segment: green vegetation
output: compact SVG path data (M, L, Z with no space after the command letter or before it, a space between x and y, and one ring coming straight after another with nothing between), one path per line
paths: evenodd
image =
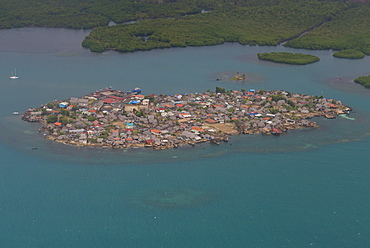
M319 57L313 55L297 53L279 52L273 52L269 53L259 53L257 54L259 59L261 60L274 61L272 62L291 64L299 65L303 65L316 62L320 60Z
M70 111L69 111L65 109L61 109L60 112L61 115L68 116L70 115Z
M0 28L7 28L31 26L65 27L68 28L91 28L96 26L107 25L110 19L100 13L89 11L95 1L83 0L78 1L70 0L61 1L55 0L46 1L40 0L2 0L0 3Z
M276 102L280 100L286 100L286 97L283 95L281 94L277 94L279 95L273 95L269 96L273 99L271 100Z
M184 17L169 19L159 19L143 20L137 23L95 28L83 42L83 46L91 49L91 51L98 52L111 49L121 52L131 52L139 50L147 50L159 48L214 45L226 42L236 42L247 45L277 45L283 41L295 36L326 20L331 13L340 11L344 9L343 5L337 2L326 1L322 2L314 0L308 1L282 1L279 3L275 3L270 6L259 6L237 7L214 10L209 13L197 14Z
M365 57L365 54L363 52L353 49L344 49L346 50L338 51L333 53L333 56L339 58L357 59L361 59Z
M47 123L53 123L57 121L58 119L58 117L57 116L53 114L49 114L47 117Z
M69 118L66 116L62 116L59 118L59 122L60 122L64 125L68 124L69 122Z
M128 0L63 0L51 0L47 1L43 0L2 0L0 3L0 28L7 28L31 26L65 27L68 28L90 28L108 25L109 21L120 23L138 19L166 17L175 17L183 15L201 12L202 9L215 6L221 0L216 0L213 5L206 0L195 1L187 0L140 0L136 1Z
M218 93L225 93L226 92L225 88L220 87L216 87L216 88L215 92Z
M96 120L97 118L93 116L88 116L87 119L88 121L92 122Z
M128 52L172 47L201 46L220 44L227 42L236 42L246 45L276 45L286 41L285 46L309 49L330 49L339 50L352 49L370 55L370 10L369 1L345 0L225 0L80 0L1 0L0 5L0 28L26 27L30 26L78 28L94 28L90 35L83 41L83 46L95 52L102 52L108 50L115 50L121 52ZM121 24L114 26L107 26L109 22L122 23L134 20L140 20L132 24Z
M362 76L355 79L354 82L361 84L365 87L368 88L370 88L370 75L366 76Z
M287 42L285 46L296 48L315 49L330 49L339 50L352 49L363 52L365 54L370 55L370 5L361 5L339 13L329 21L317 28L296 39Z

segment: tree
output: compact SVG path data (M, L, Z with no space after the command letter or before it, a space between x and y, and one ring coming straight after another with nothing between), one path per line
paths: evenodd
M59 118L59 122L60 122L64 125L68 124L69 120L70 119L66 116L62 116Z
M56 115L52 114L51 114L47 116L47 123L55 123L58 119L58 117Z
M87 119L88 121L92 122L96 120L97 119L93 116L88 116Z
M225 88L220 87L216 87L216 93L225 93L226 92Z
M60 110L61 115L65 116L69 116L70 114L71 113L67 110L63 109Z
M286 100L286 97L284 95L280 94L276 95L271 95L272 101L275 101L276 102L280 100Z
M50 102L49 102L45 105L50 109L52 109L54 107L54 103Z

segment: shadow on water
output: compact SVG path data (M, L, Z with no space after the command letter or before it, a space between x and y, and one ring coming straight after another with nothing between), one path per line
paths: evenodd
M27 153L32 156L75 164L83 164L106 165L114 164L131 165L154 163L161 163L185 161L192 161L204 158L219 157L236 153L277 153L307 151L314 149L318 149L322 146L339 143L360 141L370 136L370 120L365 113L356 112L346 116L339 116L335 119L317 118L312 119L320 125L318 128L307 128L295 130L291 130L285 135L278 136L268 135L239 135L231 137L229 142L225 142L218 145L207 143L198 144L195 146L184 146L176 149L156 150L149 148L127 149L98 148L92 147L79 147L57 143L43 138L43 133L37 131L42 126L37 123L28 123L21 120L19 116L9 116L1 118L0 123L0 134L4 143L23 153Z

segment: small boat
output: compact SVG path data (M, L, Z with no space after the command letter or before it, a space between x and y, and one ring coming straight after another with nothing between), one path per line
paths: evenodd
M16 76L16 68L14 71L14 75L12 70L12 76L8 77L11 79L17 79L20 77Z
M13 111L13 115L19 115L19 112L15 111L14 113Z

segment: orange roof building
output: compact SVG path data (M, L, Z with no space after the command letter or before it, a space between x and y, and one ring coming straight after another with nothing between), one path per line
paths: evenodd
M209 123L216 123L218 122L212 119L208 118L205 120L205 121Z
M154 129L149 130L153 133L158 134L162 133L161 132L160 130Z
M201 128L197 126L193 126L192 129L192 131L203 132L204 132L204 129Z

